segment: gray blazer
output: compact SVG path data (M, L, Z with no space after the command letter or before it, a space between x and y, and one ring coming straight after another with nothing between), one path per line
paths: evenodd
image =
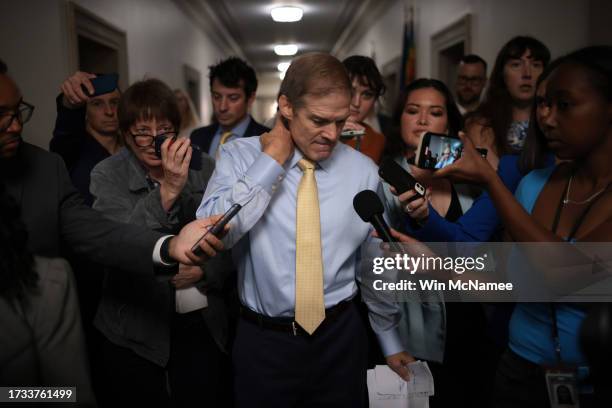
M178 232L182 226L194 219L196 210L200 203L208 181L214 169L214 160L203 153L201 171L189 170L187 183L172 209L167 213L161 205L159 188L147 179L145 171L138 160L130 150L124 148L116 154L100 162L92 171L90 189L95 199L92 207L112 220L146 226L154 230L172 233ZM175 291L166 278L162 280L152 277L133 277L107 271L103 293L94 324L113 343L129 348L139 355L161 366L165 366L168 362L170 349L170 324L175 306ZM228 325L225 302L220 293L226 278L233 269L229 253L209 261L203 266L205 270L204 279L197 287L208 295L208 307L202 310L203 317L216 342L222 350L226 350Z
M0 297L0 384L6 386L77 386L77 406L96 406L90 382L87 360L74 278L68 263L64 259L37 258L35 260L35 267L39 277L37 288L29 292L23 301L9 301Z

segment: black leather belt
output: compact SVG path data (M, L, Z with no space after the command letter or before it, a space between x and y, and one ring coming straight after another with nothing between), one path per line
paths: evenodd
M266 329L283 332L290 333L296 336L310 336L294 319L294 317L272 317L263 315L253 311L247 307L243 306L241 308L241 317L247 321L255 324L261 328ZM317 331L332 322L351 305L352 300L346 300L325 310L325 319L317 329Z

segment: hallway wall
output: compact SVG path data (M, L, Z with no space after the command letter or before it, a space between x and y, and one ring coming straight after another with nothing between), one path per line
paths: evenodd
M211 113L208 79L208 66L225 57L222 51L178 9L174 3L167 0L76 0L75 3L127 33L129 83L149 76L161 79L173 87L183 87L183 64L188 64L201 72L201 106L203 122L208 123ZM62 81L70 74L68 61L67 0L23 0L10 2L10 13L0 12L0 57L9 65L9 70L20 86L25 99L36 106L35 114L24 130L24 139L47 149L56 116L54 101ZM6 1L0 7L9 7Z

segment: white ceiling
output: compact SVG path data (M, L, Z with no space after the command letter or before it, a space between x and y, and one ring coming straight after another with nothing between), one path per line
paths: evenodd
M238 55L249 61L260 74L275 72L277 64L282 61L288 61L293 57L278 57L273 50L273 46L282 43L296 43L299 47L298 55L303 52L320 51L330 52L349 47L360 38L392 1L388 0L318 0L281 2L273 0L268 1L254 0L175 0L176 4L180 7L229 55ZM303 8L304 14L302 21L292 23L275 23L270 16L270 11L274 6L293 5Z

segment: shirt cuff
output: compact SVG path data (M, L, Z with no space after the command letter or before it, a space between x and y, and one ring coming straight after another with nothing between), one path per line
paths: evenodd
M266 153L262 152L246 172L246 175L253 181L267 191L270 196L273 194L277 187L277 184L281 182L284 176L285 172L284 168L279 163Z
M159 266L172 266L176 263L167 263L162 260L161 253L161 247L165 240L172 237L174 235L167 235L163 236L157 240L153 250L152 258L154 265Z
M391 329L383 332L378 332L376 333L382 352L385 357L405 351L405 350L401 342L399 334L396 327Z

